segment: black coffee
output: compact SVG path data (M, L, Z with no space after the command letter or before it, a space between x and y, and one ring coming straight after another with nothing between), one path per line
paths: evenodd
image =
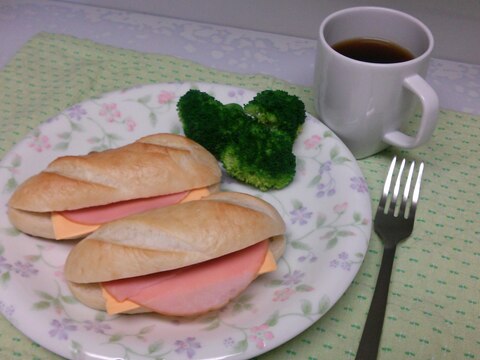
M396 63L411 60L414 58L413 54L408 50L393 42L381 39L371 38L353 38L351 39L343 40L333 45L332 48L343 55L359 61L374 63Z

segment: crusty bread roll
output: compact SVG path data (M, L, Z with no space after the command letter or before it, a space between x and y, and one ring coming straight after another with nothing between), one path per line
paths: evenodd
M107 281L144 275L175 269L213 259L240 250L269 238L270 250L276 259L281 257L285 248L285 223L274 207L259 198L246 194L230 192L219 192L199 200L158 209L135 215L106 224L74 246L65 263L64 273L72 292L83 304L98 309L105 309L99 283Z
M211 187L214 191L221 180L221 171L215 158L204 147L183 136L163 133L144 137L131 144L117 148L81 156L62 156L51 162L44 171L28 179L17 188L9 201L9 217L12 224L20 230L32 235L48 238L54 237L50 216L52 211L65 211L112 203L127 200L171 194L203 187Z

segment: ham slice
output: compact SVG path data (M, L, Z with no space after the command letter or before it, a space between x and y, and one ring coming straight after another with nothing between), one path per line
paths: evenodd
M118 301L121 302L126 300L130 297L137 295L143 290L149 287L175 277L187 267L182 269L166 271L161 272L148 275L141 276L116 280L102 283L102 287L112 296Z
M118 301L128 300L158 313L177 316L189 316L201 314L208 311L221 308L247 288L250 283L255 279L268 251L269 241L265 240L242 250L208 261L183 268L140 277L118 280L102 283L105 290Z
M172 205L180 202L190 193L186 191L177 193L153 197L129 200L115 203L79 209L59 212L63 216L69 220L77 223L89 225L101 224L125 217L129 215L135 214L156 208Z

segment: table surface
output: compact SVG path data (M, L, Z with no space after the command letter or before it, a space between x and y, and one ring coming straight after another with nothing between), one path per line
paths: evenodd
M177 56L217 69L241 73L258 73L271 75L295 84L308 86L312 86L315 49L317 43L313 40L212 25L156 16L46 0L30 1L3 0L0 4L0 31L2 39L0 43L0 67L6 64L27 40L40 31L66 34L89 39L104 44L146 52ZM438 93L441 108L480 115L480 53L479 64L468 64L436 59L432 59L428 72L427 80Z
M185 21L182 20L46 0L25 1L2 0L0 4L0 33L2 37L0 44L0 68L7 64L29 39L40 32L65 34L92 40L98 43L150 53L169 55L190 60L212 68L243 74L259 74L270 75L297 85L311 86L313 79L313 68L316 44L313 40ZM427 79L439 94L441 108L475 115L480 115L480 64L466 64L436 59L432 59L428 72ZM472 180L469 184L473 188L477 181ZM449 131L450 127L440 130L445 132ZM0 333L0 358L2 357ZM453 126L452 120L446 125ZM365 175L374 177L373 173Z

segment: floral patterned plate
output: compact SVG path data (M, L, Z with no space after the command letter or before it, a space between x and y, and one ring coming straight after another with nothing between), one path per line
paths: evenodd
M0 213L0 312L17 328L39 344L64 357L76 359L216 359L220 358L247 359L273 349L305 330L330 309L350 285L364 258L371 232L371 206L366 183L352 155L338 138L315 118L309 116L296 144L297 174L293 183L283 190L263 193L223 176L223 189L245 192L264 198L278 209L287 224L288 245L277 271L260 277L241 295L223 309L195 319L182 320L154 315L112 316L85 307L73 298L63 278L63 264L72 243L41 240L21 234L9 224L5 205ZM3 158L0 169L1 202L6 204L16 186L30 176L44 169L49 162L61 155L86 153L129 143L144 135L159 132L182 133L176 110L176 102L189 88L194 87L210 93L223 102L245 103L255 95L252 91L216 84L153 84L108 94L71 107L38 127Z

